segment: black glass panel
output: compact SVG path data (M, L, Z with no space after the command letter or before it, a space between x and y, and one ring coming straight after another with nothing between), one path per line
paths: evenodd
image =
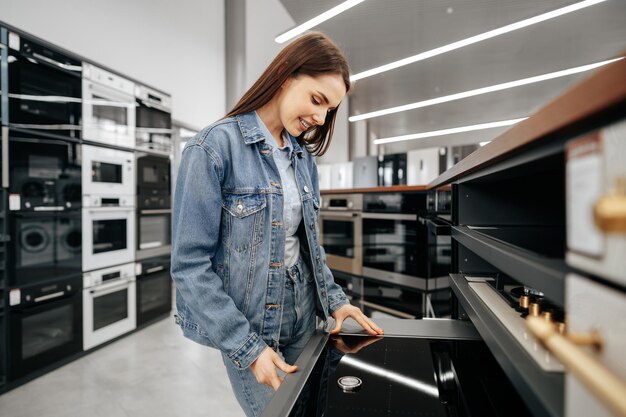
M360 336L344 336L336 339L331 339L323 351L290 413L289 417L334 417L413 416L446 417L450 416L513 417L531 415L483 342L478 341L438 340L410 338L371 338ZM342 377L356 377L361 382L357 389L347 391L341 388L339 382Z
M408 275L417 275L417 221L403 221L372 219L363 219L363 266Z
M139 294L139 302L138 309L140 314L144 314L157 309L161 309L165 306L170 306L171 290L170 278L168 273L164 273L156 277L152 277L149 279L142 279L140 283Z
M97 182L115 183L120 184L122 183L122 165L106 163L97 161L92 161L92 181Z
M327 254L330 254L350 258L354 258L354 224L350 221L323 220L323 246Z
M166 129L171 129L171 115L161 110L141 105L138 105L136 115L136 121L137 127L153 128Z
M66 344L73 339L73 305L66 305L55 309L47 310L39 314L24 318L22 321L22 359L27 359Z
M123 290L96 297L93 301L93 327L94 331L120 321L126 319L128 316L128 291L125 287Z
M170 214L164 215L154 215L140 216L139 221L140 225L139 232L139 249L147 249L159 247L170 244Z
M103 220L93 221L93 254L111 251L119 250L127 248L127 219L117 219L115 220Z
M128 117L127 113L128 111L126 106L124 106L122 102L121 105L108 105L95 103L93 106L93 115L94 121L106 130L108 125L112 129L119 125L126 126ZM94 95L92 99L104 102L110 101L108 99Z

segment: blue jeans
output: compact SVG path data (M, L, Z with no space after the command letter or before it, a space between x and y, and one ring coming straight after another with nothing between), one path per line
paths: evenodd
M294 364L314 332L316 325L315 286L312 275L305 263L300 259L295 265L287 269L285 280L285 289L278 352L281 357L290 365ZM271 387L258 383L250 368L242 369L237 368L227 356L222 354L223 359L235 395L240 405L248 417L259 417L275 391Z

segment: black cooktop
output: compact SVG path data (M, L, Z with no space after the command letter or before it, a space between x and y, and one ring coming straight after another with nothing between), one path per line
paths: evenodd
M343 336L329 341L319 357L313 370L289 415L293 417L313 417L426 416L430 417L445 416L531 416L483 341L426 339L420 338L392 337L374 338L362 336ZM344 377L356 377L343 380L343 387L338 383Z

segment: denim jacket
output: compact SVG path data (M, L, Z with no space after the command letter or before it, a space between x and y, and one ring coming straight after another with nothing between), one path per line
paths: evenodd
M253 112L223 119L200 131L184 148L176 185L172 223L173 232L171 274L176 285L177 321L186 337L201 344L217 348L227 355L238 368L247 368L268 345L276 351L280 334L285 274L284 258L285 232L283 225L283 197L279 172L274 162L271 150ZM325 320L337 309L348 302L340 286L336 284L326 262L325 252L318 242L320 198L317 169L312 155L290 136L293 148L292 161L302 204L303 219L300 226L301 255L312 271L316 284L318 316Z

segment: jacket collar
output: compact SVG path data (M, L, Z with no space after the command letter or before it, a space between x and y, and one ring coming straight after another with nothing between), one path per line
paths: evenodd
M248 145L266 140L261 128L258 125L255 112L249 112L236 115L235 117L246 145ZM300 157L302 157L303 149L300 145L295 137L288 133L288 136L291 142L293 151Z

